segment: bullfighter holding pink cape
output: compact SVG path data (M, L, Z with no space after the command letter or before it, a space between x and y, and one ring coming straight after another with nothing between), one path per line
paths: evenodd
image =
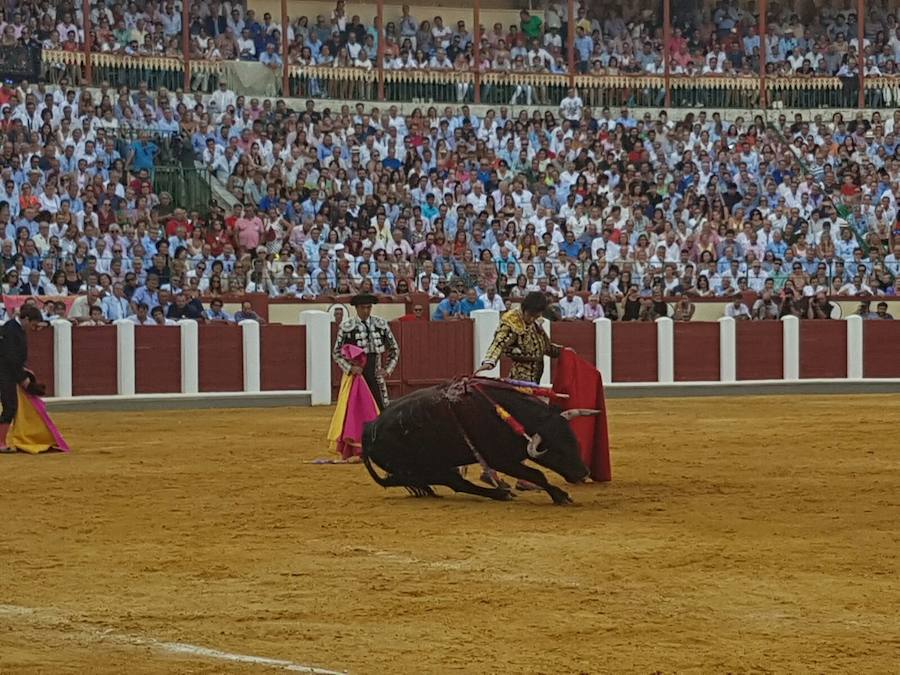
M41 398L45 388L37 383L34 373L27 369L28 349L27 333L42 321L42 316L36 307L26 305L21 308L17 316L11 319L0 328L0 404L2 408L0 415L0 453L13 453L19 450L35 454L51 449L68 451L68 446L51 420Z
M343 375L335 411L333 415L327 436L330 448L336 450L344 461L357 461L361 454L363 425L377 418L379 411L374 397L363 375L348 372ZM364 368L367 357L365 351L356 345L346 344L341 347L341 356L353 364Z
M36 454L50 450L69 452L69 447L49 415L44 402L39 396L29 393L24 387L18 386L18 409L12 425L7 435L6 442L8 448L32 454Z

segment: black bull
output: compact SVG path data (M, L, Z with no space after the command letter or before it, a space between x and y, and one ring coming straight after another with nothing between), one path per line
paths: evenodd
M367 425L363 434L362 457L371 477L383 487L404 487L417 496L434 495L431 485L444 485L456 491L502 500L512 499L512 493L504 487L490 488L478 486L465 479L457 468L482 461L495 470L532 483L544 489L557 504L572 502L566 492L550 484L542 472L521 462L528 459L557 473L571 483L582 481L589 473L581 460L578 444L567 419L578 414L592 414L597 411L570 411L566 413L542 400L515 390L484 385L487 397L470 384L477 381L463 379L417 391L395 401L373 422ZM523 426L531 441L516 432L497 415L494 403L503 407ZM381 477L372 464L381 468L388 475Z

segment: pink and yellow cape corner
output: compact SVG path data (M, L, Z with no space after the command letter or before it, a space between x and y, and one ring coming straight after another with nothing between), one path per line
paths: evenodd
M7 435L7 446L31 454L36 454L52 450L64 452L69 452L70 448L56 426L50 418L44 403L40 397L29 395L22 387L18 387L18 408L15 419Z

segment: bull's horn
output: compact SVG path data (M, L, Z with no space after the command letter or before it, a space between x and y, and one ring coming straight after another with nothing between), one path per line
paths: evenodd
M547 452L547 450L540 451L538 449L542 441L541 435L535 432L530 438L526 447L526 451L529 457L535 460Z
M561 413L562 417L569 420L582 416L588 416L600 414L601 410L591 409L580 408L576 409L565 410Z

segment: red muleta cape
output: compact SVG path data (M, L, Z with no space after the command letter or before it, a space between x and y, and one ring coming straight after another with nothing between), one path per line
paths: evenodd
M599 409L600 413L595 416L579 417L569 422L580 445L582 459L589 471L592 479L596 481L611 481L611 467L609 447L608 425L602 376L593 365L579 356L572 349L564 349L557 360L553 388L555 392L568 395L569 399L560 399L556 402L565 409L582 408Z

